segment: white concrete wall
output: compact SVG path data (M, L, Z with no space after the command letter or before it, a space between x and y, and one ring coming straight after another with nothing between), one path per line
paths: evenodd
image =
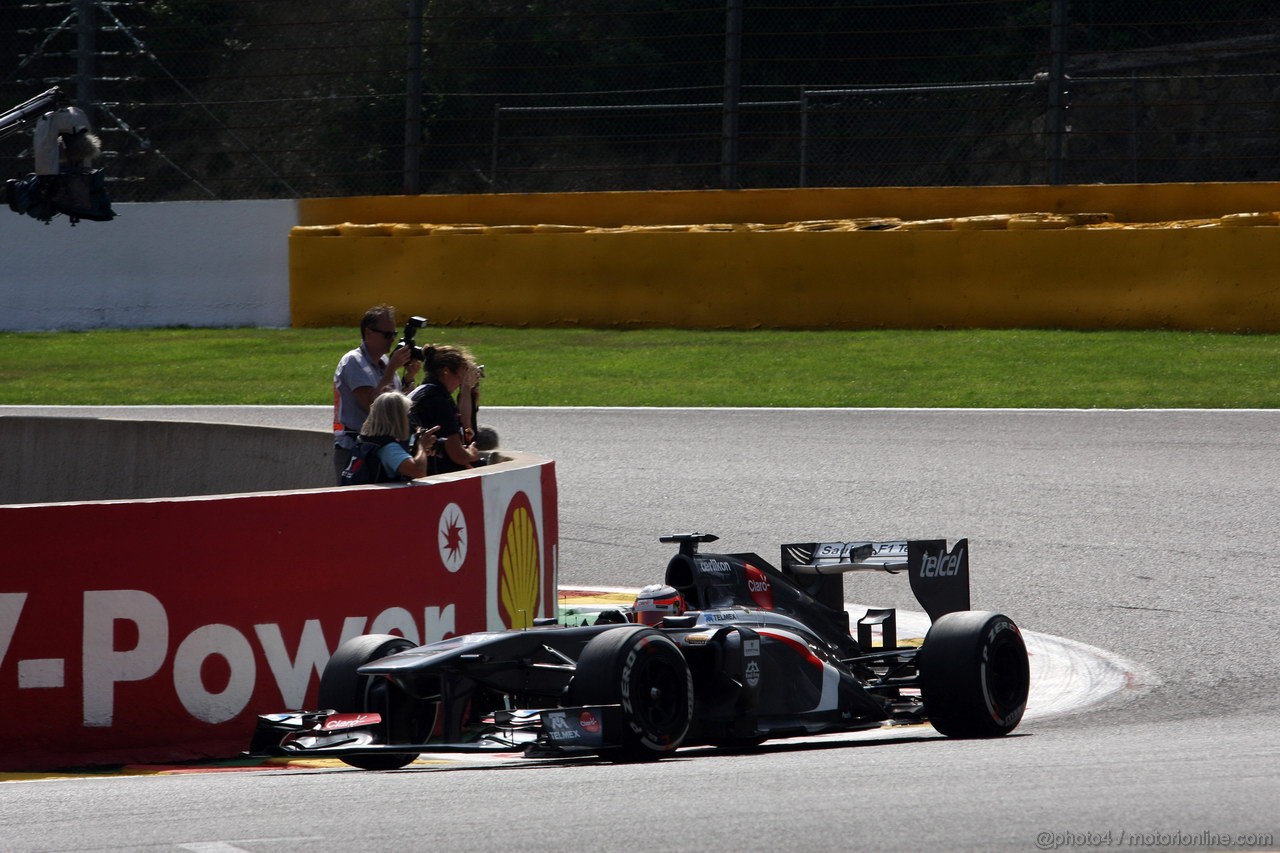
M118 215L112 222L83 221L72 228L64 216L47 225L0 208L0 331L174 326L286 326L290 325L288 243L289 231L297 222L297 203L292 200L181 202L113 205Z
M42 457L55 447L59 466L73 475L51 477L42 465L18 464L0 480L0 504L141 499L333 487L332 435L318 431L189 422L53 416L0 416L0 440L5 446L26 448L33 459Z

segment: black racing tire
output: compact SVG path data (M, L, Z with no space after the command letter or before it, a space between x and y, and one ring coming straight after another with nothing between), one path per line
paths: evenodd
M960 611L946 614L935 621L927 634L918 657L920 685L926 716L935 729L946 736L956 738L982 738L1004 736L1015 729L1024 714L1030 683L1028 657L1022 636L1015 623L1005 615L986 611Z
M395 635L361 635L344 642L331 657L321 675L318 693L320 707L344 713L373 712L384 713L387 709L386 687L357 672L358 668L367 663L416 646L413 642ZM351 766L367 770L394 770L405 766L416 760L416 753L387 753L361 756L342 756L340 760Z
M657 630L631 626L621 626L599 634L587 644L577 662L577 668L567 693L567 705L621 705L624 726L620 749L602 752L603 757L626 761L653 760L672 753L681 745L692 723L694 711L694 692L691 672L681 651L671 639Z

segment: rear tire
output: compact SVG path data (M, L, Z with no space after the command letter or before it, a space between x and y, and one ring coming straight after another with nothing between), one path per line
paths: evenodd
M598 635L587 644L578 660L575 674L567 692L568 705L621 705L624 725L620 750L601 753L605 757L632 761L653 760L673 752L681 745L692 723L694 708L692 676L684 656L672 640L657 630L627 626L609 630Z
M919 654L920 687L927 718L936 730L951 738L979 738L1003 736L1015 729L1023 716L1029 690L1029 666L1025 645L1017 626L1005 615L986 611L960 611L946 614L933 623Z
M414 643L402 637L391 635L362 635L354 638L341 645L330 659L321 675L318 694L320 707L344 713L375 712L383 714L385 721L388 709L387 683L358 674L358 668L369 662L415 647ZM414 753L387 753L362 756L342 756L340 760L351 766L367 770L395 770L412 763L418 756Z

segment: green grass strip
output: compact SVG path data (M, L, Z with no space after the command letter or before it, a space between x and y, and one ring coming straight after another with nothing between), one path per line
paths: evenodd
M452 328L430 328L420 341L467 345L488 368L483 400L487 405L641 406L1275 408L1280 400L1280 335L1239 335L1182 332L944 331L733 331ZM358 340L354 329L170 329L0 333L0 405L250 404L330 404L331 376L338 358Z

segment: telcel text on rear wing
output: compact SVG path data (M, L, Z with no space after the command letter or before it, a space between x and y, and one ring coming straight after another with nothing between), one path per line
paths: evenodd
M842 609L844 600L843 574L858 571L879 571L896 574L906 572L913 593L932 621L949 612L970 610L969 587L968 539L961 539L948 551L946 540L912 540L833 542L787 544L782 546L781 569L826 605Z

